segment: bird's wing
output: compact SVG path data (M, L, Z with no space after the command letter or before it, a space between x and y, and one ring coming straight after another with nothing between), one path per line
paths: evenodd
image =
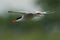
M8 11L8 13L14 13L22 15L25 15L27 13L20 12Z

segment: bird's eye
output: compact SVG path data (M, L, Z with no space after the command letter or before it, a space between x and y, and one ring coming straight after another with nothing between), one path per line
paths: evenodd
M16 19L17 20L21 18L23 17L21 16Z

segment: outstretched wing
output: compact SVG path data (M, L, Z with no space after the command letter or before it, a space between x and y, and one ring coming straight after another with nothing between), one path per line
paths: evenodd
M8 13L14 13L22 15L25 15L27 13L20 12L8 11Z

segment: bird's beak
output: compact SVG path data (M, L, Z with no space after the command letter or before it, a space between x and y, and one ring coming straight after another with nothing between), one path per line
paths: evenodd
M12 20L13 23L17 22L15 21L17 20Z

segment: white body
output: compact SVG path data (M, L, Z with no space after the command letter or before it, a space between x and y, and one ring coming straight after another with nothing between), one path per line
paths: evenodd
M33 16L32 21L38 21L42 19L43 17L44 19L44 15L39 15L34 17Z

